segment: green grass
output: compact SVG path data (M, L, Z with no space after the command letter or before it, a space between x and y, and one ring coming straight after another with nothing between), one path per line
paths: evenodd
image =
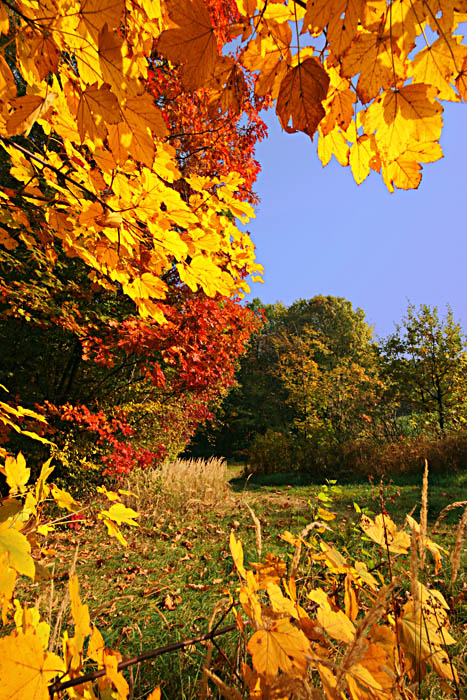
M66 593L67 574L75 556L83 600L88 604L92 620L102 632L108 645L129 656L207 632L214 605L230 591L234 595L237 581L229 551L229 535L232 529L244 544L246 561L256 561L255 528L245 502L251 506L262 524L263 552L273 552L289 559L293 552L278 537L286 529L298 534L313 518L320 486L308 483L298 474L283 474L268 478L241 480L239 467L231 471L233 492L219 504L203 511L180 512L170 507L155 520L142 518L142 528L126 530L130 546L126 550L107 537L100 527L84 528L76 533L66 529L54 536L53 545L57 551L51 623L57 618L57 611ZM166 654L131 670L135 700L143 698L160 682L164 698L196 698L206 649L202 644L185 651ZM378 513L380 508L380 487L366 482L350 482L342 485L342 492L334 496L333 510L338 514L327 539L354 557L362 557L370 566L378 561L378 547L362 538L354 503L368 512ZM401 525L407 512L413 511L416 518L420 503L421 477L417 483L388 483L383 486L384 507L395 521ZM430 482L428 519L431 526L443 508L453 501L467 500L467 477L457 476ZM232 634L219 639L220 650L215 650L213 670L224 677L231 672L223 653L234 659L238 635ZM435 539L450 551L462 510L449 513ZM445 582L451 576L447 561L445 573L434 581L448 601L460 592L463 576L460 572L455 592ZM467 624L466 607L460 599L453 615L453 629L463 635ZM49 609L50 583L45 582L34 585L41 595L44 612ZM62 621L64 627L70 623L68 609ZM230 624L234 620L230 615L222 624Z

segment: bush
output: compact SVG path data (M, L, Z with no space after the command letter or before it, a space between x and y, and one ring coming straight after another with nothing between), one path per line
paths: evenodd
M393 476L418 474L422 472L425 459L429 462L431 473L442 472L458 473L466 470L467 462L467 431L451 433L443 437L430 436L402 437L390 442L380 442L369 439L330 445L317 445L310 440L284 434L276 431L269 430L263 435L257 435L249 453L248 472L257 475L264 475L282 472L299 470L322 479L329 475L333 478L351 476Z
M287 471L297 468L294 457L294 451L293 440L285 434L268 428L265 434L257 434L249 451L248 459L247 472L259 475L265 475Z

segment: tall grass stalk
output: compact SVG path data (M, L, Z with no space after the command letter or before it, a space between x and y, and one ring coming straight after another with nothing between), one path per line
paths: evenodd
M201 511L207 507L217 507L226 501L227 497L231 494L226 463L224 459L213 457L207 460L201 459L177 460L165 463L160 468L134 472L130 475L128 482L128 489L137 495L137 506L139 511L149 518L156 519L162 515L170 508L180 513L191 511Z

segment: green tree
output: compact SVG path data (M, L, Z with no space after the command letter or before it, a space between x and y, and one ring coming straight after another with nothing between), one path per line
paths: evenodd
M258 313L262 310L266 321L261 330L252 335L246 354L242 357L237 375L237 385L224 402L217 416L217 429L213 432L210 426L190 447L194 454L220 454L239 457L247 452L257 435L265 435L268 430L306 443L321 444L338 443L372 428L369 416L378 400L380 385L378 375L378 359L370 328L361 309L354 309L349 301L342 298L320 295L307 300L297 300L289 308L279 303L264 306L258 299L249 305Z
M452 310L448 304L445 317L441 318L437 308L422 304L417 311L413 304L409 304L406 315L394 333L387 338L382 349L388 375L392 380L396 396L402 405L427 417L434 416L439 431L443 434L447 428L464 421L465 405L465 395L467 388L467 365L466 338L459 323L454 321Z
M319 297L307 303L298 302L299 310L315 307L310 325L304 324L298 333L290 333L277 342L279 358L278 371L282 384L288 391L287 400L294 410L294 425L302 437L322 445L341 444L347 441L367 434L373 421L372 417L383 387L379 376L377 356L371 337L371 330L364 320L364 313L360 310L354 311L350 303L342 299ZM325 311L324 319L316 313L316 307ZM296 304L290 308L292 319L296 313Z

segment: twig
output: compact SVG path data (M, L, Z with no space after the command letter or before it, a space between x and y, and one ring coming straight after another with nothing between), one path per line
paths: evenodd
M119 663L117 667L118 671L146 660L152 659L166 653L170 652L205 641L211 640L215 637L225 634L236 629L237 625L233 624L220 629L212 631L191 639L185 640L161 647L127 659ZM97 671L80 676L64 682L55 682L49 686L49 695L51 700L53 700L55 694L61 692L62 690L96 680L106 675L105 669Z

